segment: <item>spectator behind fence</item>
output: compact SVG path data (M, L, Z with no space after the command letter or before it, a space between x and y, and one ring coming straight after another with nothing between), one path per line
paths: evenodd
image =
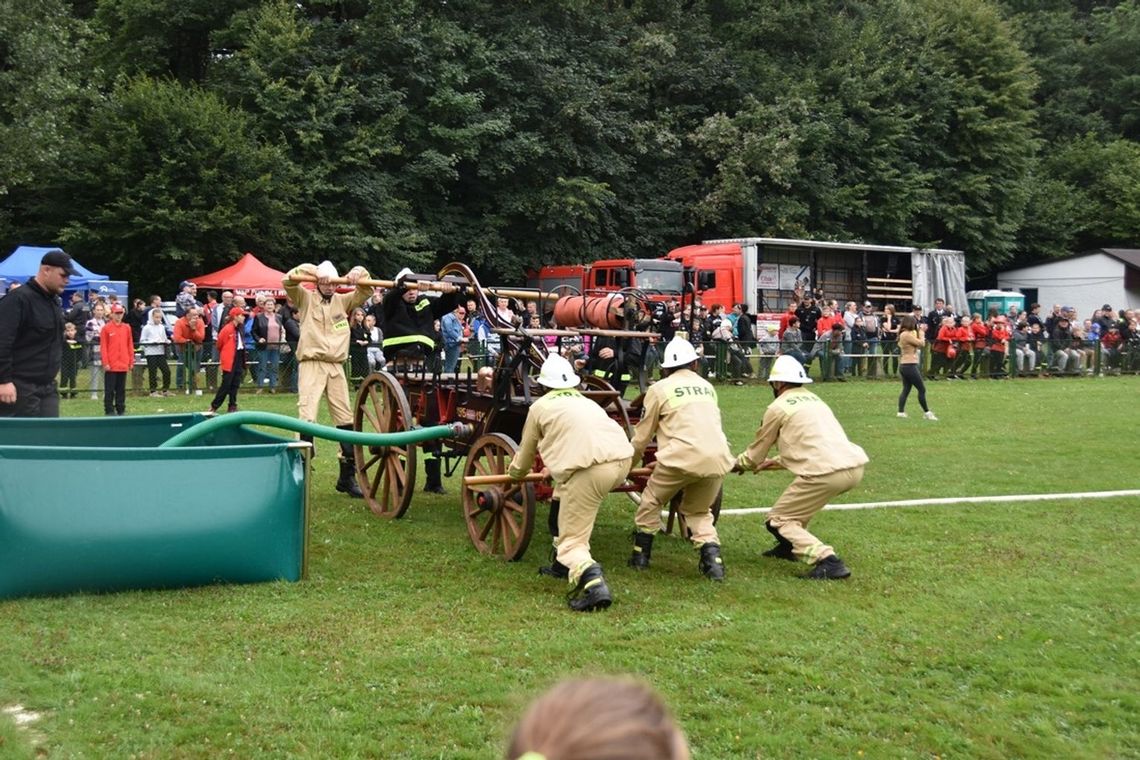
M1037 354L1029 342L1029 330L1027 322L1022 321L1017 324L1012 334L1011 339L1015 360L1015 370L1019 376L1024 376L1032 373L1036 367L1037 359Z
M164 315L161 309L150 309L150 320L142 329L140 336L140 344L147 363L150 395L155 397L172 395L170 391L170 371L167 359L167 348L169 341L166 331ZM161 372L163 380L161 392L157 388L157 376Z
M381 347L383 335L376 323L376 316L371 313L366 313L364 323L366 333L368 337L367 358L370 372L385 370L386 361Z
M1101 344L1103 355L1102 363L1105 369L1119 371L1121 364L1121 348L1124 342L1120 333L1120 329L1118 325L1114 324L1109 326L1105 334L1101 339Z
M191 308L201 309L204 305L197 300L197 285L189 281L183 281L180 285L180 290L175 299L175 317L183 317Z
M880 323L880 327L883 355L884 353L883 364L884 374L893 375L898 372L898 343L899 321L893 304L886 304Z
M59 392L60 398L76 398L77 392L77 377L81 362L82 353L84 348L83 344L78 337L77 327L74 323L64 321L64 327L62 352L60 369Z
M86 323L84 338L89 350L87 358L89 369L89 385L92 400L98 399L98 391L102 388L102 374L101 351L99 336L103 328L107 324L105 307L102 302L96 302L91 310L92 316Z
M173 329L172 341L175 345L176 355L179 361L176 372L176 386L180 391L185 387L188 394L196 390L197 374L202 346L205 336L205 327L197 307L192 307L181 317L176 322Z
M1053 327L1049 332L1049 344L1052 354L1051 368L1053 372L1060 374L1078 369L1079 354L1072 349L1072 342L1073 338L1069 320L1058 311Z
M565 680L555 685L531 704L514 729L505 756L506 760L689 760L690 752L684 735L659 697L647 686L630 679L598 678Z
M59 417L59 397L56 381L62 359L63 343L63 316L58 300L75 271L69 256L61 250L51 250L43 255L37 273L27 281L27 285L0 299L0 417Z
M780 354L784 354L792 356L802 364L806 364L806 358L802 350L804 342L802 332L800 327L799 318L793 314L789 318L781 336L780 347Z
M1006 376L1005 367L1005 360L1010 341L1011 334L1006 316L998 316L992 318L989 328L988 350L990 354L989 359L989 375L991 379L999 379Z
M260 350L259 363L258 394L267 391L272 394L277 392L282 350L287 347L285 343L285 330L283 321L277 310L276 300L267 297L263 303L262 310L257 316L251 318L253 323L251 333L254 341Z

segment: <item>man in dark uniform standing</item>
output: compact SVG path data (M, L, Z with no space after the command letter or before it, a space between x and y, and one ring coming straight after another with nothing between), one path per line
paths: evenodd
M384 328L382 345L384 354L398 369L424 366L430 372L435 365L430 361L438 350L434 336L434 321L455 310L458 300L458 293L444 294L437 298L431 298L416 289L411 269L404 268L397 274L394 287L385 294L382 307ZM441 481L440 442L430 442L422 446L426 479L424 491L441 494L446 493ZM427 427L438 423L433 417L437 411L436 405L428 403L426 418L419 423Z
M26 286L11 292L0 301L0 417L59 417L59 399L56 378L60 368L63 342L63 315L58 299L76 271L69 256L61 250L51 250L44 254L36 275L27 281Z

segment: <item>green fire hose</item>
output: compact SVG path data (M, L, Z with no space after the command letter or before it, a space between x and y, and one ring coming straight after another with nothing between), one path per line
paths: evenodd
M462 438L470 436L472 429L470 425L459 423L420 428L392 433L368 433L341 429L308 422L287 416L268 412L245 411L216 416L183 431L160 444L159 448L186 446L201 438L228 427L244 425L260 425L285 429L319 438L355 445L374 446L405 445L446 438Z

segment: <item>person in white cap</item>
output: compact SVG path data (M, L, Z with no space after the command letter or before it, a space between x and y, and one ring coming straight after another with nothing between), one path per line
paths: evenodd
M383 353L396 371L423 368L429 372L438 372L440 367L434 322L456 309L460 293L456 292L433 298L421 292L414 284L414 272L404 267L395 277L396 285L385 294L382 303L383 325ZM442 443L429 441L421 446L426 478L424 492L442 494L446 492L442 484L440 455ZM437 425L438 406L429 403L420 424L426 426Z
M763 555L793 561L801 560L813 566L804 577L811 579L840 579L850 577L850 571L829 545L825 544L807 530L808 522L835 496L853 488L861 482L868 458L863 449L850 441L829 407L816 395L803 387L812 382L799 362L791 356L783 355L776 358L768 380L776 399L767 408L753 443L737 457L735 470L741 472L785 468L797 476L776 501L768 515L765 528L776 538L777 544ZM773 445L778 445L779 455L773 459L766 456Z
M595 402L578 392L579 379L570 363L559 354L551 354L543 362L536 382L550 389L530 406L519 447L507 470L511 478L520 479L530 472L537 453L553 481L561 502L558 518L558 534L554 539L556 557L551 566L540 572L557 577L566 577L572 588L569 606L576 611L592 611L610 606L612 597L600 566L590 554L590 539L600 503L612 489L624 482L632 461L633 449L622 428Z
M308 263L293 268L283 279L283 287L295 306L300 335L295 355L298 363L298 415L301 420L312 422L316 420L320 399L324 397L334 423L339 429L352 430L354 417L348 391L348 381L344 366L348 355L350 339L349 316L355 308L362 305L372 294L372 286L357 284L369 274L363 266L355 266L344 277L355 288L351 293L336 293L337 270L331 262L325 261L318 266ZM340 473L336 486L337 491L359 499L363 495L356 480L356 470L352 444L341 443ZM302 286L299 276L316 277L316 289L311 291ZM301 439L312 442L312 436L301 435Z
M666 346L661 362L663 379L649 387L645 395L642 414L633 434L634 462L639 462L648 444L657 436L656 465L643 490L635 518L634 546L629 565L640 570L649 567L654 536L661 528L661 508L683 489L679 512L683 517L691 541L700 554L698 569L711 580L723 580L725 573L718 536L711 509L726 476L734 467L734 459L723 431L716 389L697 372L699 358L693 345L684 338L675 337Z

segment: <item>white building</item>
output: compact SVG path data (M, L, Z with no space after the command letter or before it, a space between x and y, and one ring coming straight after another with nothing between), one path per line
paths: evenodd
M1140 308L1140 249L1102 248L997 274L997 286L1002 290L1018 290L1026 295L1026 307L1033 302L1042 304L1042 314L1048 314L1054 304L1074 306L1080 319L1089 318L1095 310L1109 303L1118 313L1127 308Z

